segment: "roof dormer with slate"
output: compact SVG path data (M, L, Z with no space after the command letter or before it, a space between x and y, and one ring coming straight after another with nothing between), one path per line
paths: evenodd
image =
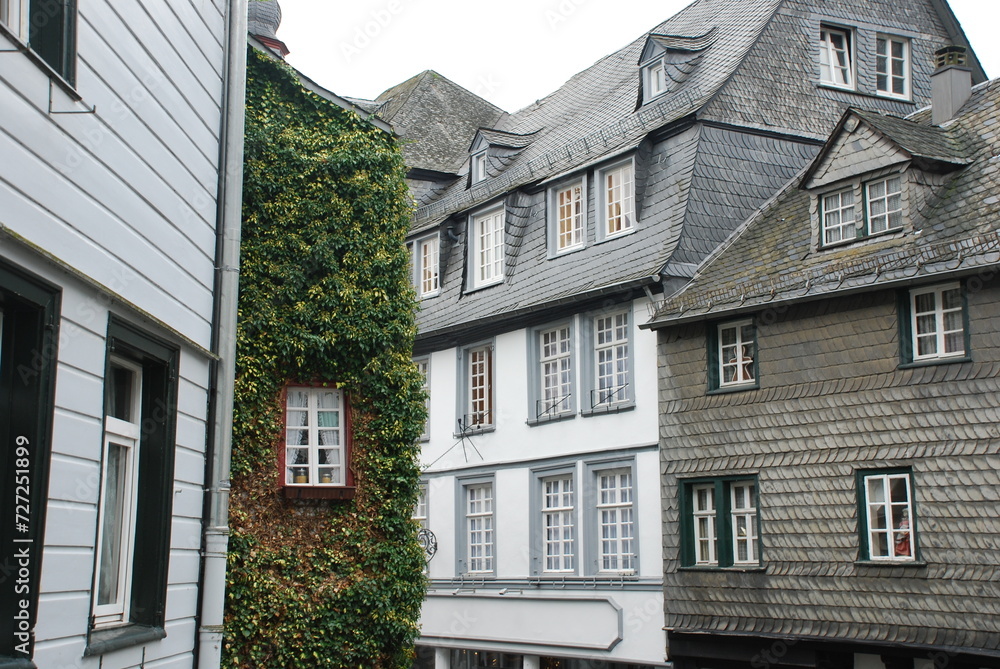
M533 142L537 131L527 134L517 134L489 128L479 128L474 137L469 152L470 156L469 181L470 186L500 174Z
M695 36L672 35L652 33L648 37L639 61L639 65L641 72L639 102L640 106L678 89L691 75L698 66L705 52L714 43L718 28L714 27L703 34Z
M851 109L844 114L825 146L804 175L802 188L810 193L810 208L814 248L821 249L859 242L882 235L911 234L914 230L914 215L942 182L942 176L969 163L964 150L954 135L934 126L923 126L877 113Z

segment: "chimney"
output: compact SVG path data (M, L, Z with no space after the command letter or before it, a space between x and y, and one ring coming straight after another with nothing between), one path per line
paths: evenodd
M967 65L966 48L959 46L949 46L935 51L935 70L931 76L932 88L932 124L939 126L953 119L961 107L971 97L972 77L971 69Z

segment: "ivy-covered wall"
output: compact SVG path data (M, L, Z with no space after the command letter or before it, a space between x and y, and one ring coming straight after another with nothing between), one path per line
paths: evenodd
M251 49L248 53L244 199L230 521L231 526L224 666L263 669L323 667L365 669L409 667L424 590L423 558L410 517L418 491L417 440L424 413L419 377L410 357L415 328L404 239L411 213L400 150L392 136L302 87L292 69ZM285 500L278 462L283 443L282 387L290 383L333 383L350 397L355 495L353 500Z

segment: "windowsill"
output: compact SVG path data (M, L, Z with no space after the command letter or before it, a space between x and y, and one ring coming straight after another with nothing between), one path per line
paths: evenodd
M816 88L824 89L852 95L875 99L888 100L914 106L916 103L909 99L896 97L882 94L876 94L860 91L855 88L846 87L826 82L819 82L815 84Z
M724 573L762 573L766 572L766 566L729 566L725 567L711 566L682 566L677 568L679 572L701 572Z
M709 395L719 395L746 391L751 390L759 390L760 388L759 382L755 382L753 383L748 383L723 386L716 388L709 389L706 394Z
M326 499L347 500L354 499L356 492L355 486L308 486L284 485L283 490L284 496L289 499Z
M595 241L595 244L599 244L609 242L611 242L620 238L626 237L636 232L636 227L634 223L631 227L626 230L621 231L611 234L605 234Z
M928 567L928 563L918 560L895 561L883 560L862 560L855 561L855 565L859 567L890 569L896 568L915 569L920 569Z
M561 413L548 415L526 420L526 424L530 426L536 426L548 423L553 423L576 418L576 414L572 412L563 412Z
M495 286L504 284L503 279L479 285L471 286L467 287L464 294L469 294L489 288Z
M497 431L495 425L488 425L490 426L476 427L470 427L462 432L453 433L453 438L460 438Z
M103 655L113 651L163 639L167 636L165 628L133 624L127 624L121 626L93 631L89 633L88 643L84 651L84 657Z
M2 35L13 43L17 50L21 52L38 67L44 71L49 78L75 102L79 102L83 99L72 83L69 82L25 43L12 32L7 26L0 22L0 35Z
M913 105L915 105L910 96L902 96L893 94L886 92L877 91L872 97Z
M573 254L574 253L579 252L585 249L586 245L581 245L559 250L552 251L547 259L552 260Z
M853 245L866 243L873 240L891 237L901 237L905 236L906 232L904 228L895 228L851 239L820 245L817 250L822 251L839 249Z
M423 294L418 296L418 299L422 301L422 300L431 299L440 296L440 291L435 291L435 292Z
M580 411L580 415L584 417L589 417L610 414L614 414L634 410L636 406L633 400L628 402L623 402L606 406L597 407Z
M898 369L910 369L943 365L972 362L971 356L967 355L961 355L963 356L946 357L918 360L902 363L898 365Z

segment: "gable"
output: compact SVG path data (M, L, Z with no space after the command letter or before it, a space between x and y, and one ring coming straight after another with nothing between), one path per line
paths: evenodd
M913 158L908 153L857 118L849 118L835 138L821 154L816 164L810 169L811 175L804 184L805 189L819 188L837 182L905 162Z

